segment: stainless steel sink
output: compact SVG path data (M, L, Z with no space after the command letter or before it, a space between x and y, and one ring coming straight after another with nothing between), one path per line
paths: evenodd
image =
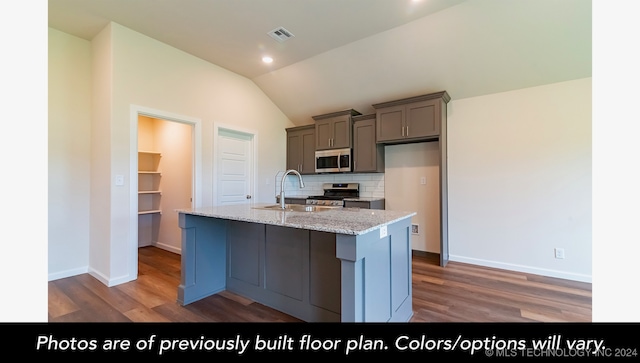
M331 209L336 209L336 207L326 206L309 205L295 204L286 204L284 211L281 207L279 203L275 205L271 205L263 206L252 207L255 209L283 211L309 212L314 212L325 211Z

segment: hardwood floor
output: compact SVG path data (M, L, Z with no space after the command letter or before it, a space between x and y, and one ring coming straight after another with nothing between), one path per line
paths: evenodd
M414 315L410 322L591 322L592 306L592 295L591 284L452 262L443 268L438 265L438 261L427 256L415 255L413 259L413 303ZM180 281L180 256L152 246L139 249L139 275L137 280L112 287L106 286L88 274L84 274L48 282L48 318L50 322L298 322L298 319L232 293L226 291L182 307L177 302L177 287Z

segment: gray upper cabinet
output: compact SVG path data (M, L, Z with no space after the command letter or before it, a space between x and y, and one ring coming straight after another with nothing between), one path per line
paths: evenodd
M408 98L387 102L372 105L376 111L376 141L379 143L395 143L421 141L432 139L437 139L440 134L440 130L443 117L446 117L446 104L450 99L449 95L445 91L436 93Z
M292 169L296 170L302 174L315 174L315 150L316 142L315 131L316 129L314 124L295 127L287 128L287 162L287 169Z
M384 172L384 145L376 143L376 114L353 116L353 172Z
M352 148L352 124L353 126L352 116L360 115L361 113L352 109L341 111L312 117L315 121L316 150L320 150L346 148Z

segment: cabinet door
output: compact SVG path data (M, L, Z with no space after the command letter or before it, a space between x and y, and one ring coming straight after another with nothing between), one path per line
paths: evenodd
M297 131L288 131L287 136L287 150L286 169L292 169L297 170L300 168L302 151L303 140L303 132L295 130Z
M352 127L351 123L351 119L348 115L332 118L331 128L333 135L332 134L331 148L349 148L352 146L351 137L351 131Z
M265 225L261 224L239 221L227 221L227 278L234 279L253 285L263 287L262 273L263 265L262 250L265 238Z
M438 117L439 113L439 100L427 100L406 105L405 133L405 137L414 138L433 136L437 136L439 133L439 129L440 121Z
M326 120L316 121L315 134L316 132L316 150L330 149L332 148L331 141L333 137L333 128L331 119L324 119Z
M370 209L370 203L366 201L345 201L344 203L344 207L347 208L353 208Z
M264 286L266 290L298 300L302 301L304 295L305 281L308 281L308 254L309 234L308 230L270 225L266 225L265 247L264 258Z
M322 308L338 314L341 312L341 260L336 257L336 234L332 233L316 231L310 231L309 240L309 304Z
M315 174L315 147L316 145L315 130L313 129L301 131L301 146L300 150L301 164L299 172L303 174Z
M399 140L404 138L404 128L405 108L404 104L399 106L387 107L376 111L377 122L376 139L378 142L383 141Z
M354 172L373 172L377 171L377 157L375 125L375 120L366 120L362 121L354 122Z

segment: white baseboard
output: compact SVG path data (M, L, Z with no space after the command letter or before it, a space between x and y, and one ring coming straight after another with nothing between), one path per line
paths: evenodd
M85 266L85 267L67 270L48 274L48 281L52 281L60 279L74 276L87 273L94 277L106 286L111 287L122 283L131 281L136 279L129 276L124 276L114 279L109 279L108 277L96 270Z
M47 274L48 281L52 281L60 279L74 276L86 273L88 273L109 287L135 280L138 277L131 278L131 276L122 276L117 278L111 279L98 271L90 268L87 266L81 267ZM151 245L177 254L181 254L181 249L168 244L157 242L155 242Z
M169 244L158 242L153 242L152 245L158 248L171 252L178 254L181 254L181 249Z
M92 276L97 279L108 287L112 287L117 285L135 280L138 276L133 276L125 275L115 278L109 278L103 274L93 269L89 269L88 273Z
M449 261L453 261L501 269L545 276L583 282L592 283L592 276L564 271L554 270L508 263L467 257L454 255L449 255Z
M88 266L84 266L84 267L67 270L48 274L48 281L52 281L77 275L85 273L87 273L89 269Z

